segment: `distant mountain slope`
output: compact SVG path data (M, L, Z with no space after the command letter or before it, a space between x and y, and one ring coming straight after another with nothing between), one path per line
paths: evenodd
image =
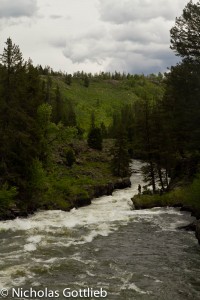
M153 99L155 97L162 97L163 93L163 88L156 76L157 81L153 82L150 78L143 76L136 75L130 79L116 80L110 79L104 80L100 78L89 78L89 87L84 87L84 81L80 78L72 78L72 84L70 85L66 84L64 80L61 76L51 76L52 80L52 89L55 89L58 84L63 98L65 102L70 101L74 107L77 119L78 125L85 130L88 131L90 125L92 112L94 112L97 125L100 125L102 121L106 127L111 125L113 113L118 112L123 105L132 104L137 100L147 95Z

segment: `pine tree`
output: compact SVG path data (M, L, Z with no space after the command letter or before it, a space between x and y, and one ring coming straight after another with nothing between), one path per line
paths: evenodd
M175 51L177 55L190 60L200 60L200 41L199 37L200 27L200 2L194 3L190 1L183 10L183 15L176 19L175 26L170 30L171 38L171 48Z
M102 138L101 129L96 127L92 128L91 128L88 135L88 141L87 139L88 145L89 147L93 149L100 150L102 150Z
M114 176L126 177L130 175L130 171L129 167L130 161L130 157L128 151L128 142L126 132L123 127L122 125L119 129L118 129L114 147L113 146L112 152L113 158L111 162L111 168Z
M84 86L88 88L90 84L90 81L87 75L84 77Z
M93 111L91 114L91 120L90 129L88 135L87 142L89 147L93 149L100 150L102 150L102 142L103 142L101 129L97 127L96 128L95 121L95 116Z
M66 74L65 77L65 81L67 85L68 83L69 87L72 83L72 75L70 74Z
M55 93L55 111L54 115L55 113L54 119L56 124L57 124L62 121L63 117L63 102L60 91L59 86L57 85Z
M76 115L73 104L71 103L73 102L67 99L65 100L66 104L66 105L63 117L63 124L66 126L71 126L76 127L77 125Z
M38 148L37 148L39 139L36 120L37 106L41 103L40 82L37 70L32 66L31 61L27 63L23 61L19 47L12 43L10 38L6 41L6 46L1 57L2 67L0 71L1 72L0 93L0 124L1 142L0 146L1 164L0 162L1 183L8 182L8 184L17 186L21 197L27 197L28 188L30 176L30 166L32 161L38 154Z

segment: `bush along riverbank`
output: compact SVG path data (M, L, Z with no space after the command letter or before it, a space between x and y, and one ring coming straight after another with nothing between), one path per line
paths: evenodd
M89 148L87 144L84 140L80 141L76 140L66 149L61 147L54 155L48 172L44 171L38 161L36 164L34 172L34 197L31 202L27 200L22 202L18 200L16 188L8 189L5 185L5 189L0 191L0 200L1 204L0 209L0 220L13 219L17 217L25 217L33 213L38 210L58 210L69 211L74 208L90 205L92 199L105 195L111 195L115 189L121 189L132 186L129 177L120 178L122 177L113 176L111 168L111 158L112 160L111 150L113 146L113 140L106 139L108 140L104 140L102 151ZM70 152L69 151L73 153L73 160L72 158L73 164L69 163L69 157L65 154Z
M197 220L191 224L185 227L186 230L194 230L200 245L200 174L198 174L193 181L193 182L185 186L175 187L172 190L161 195L159 194L141 194L135 195L132 199L133 204L136 209L150 209L156 207L180 207L181 210L191 212L192 216L196 217Z

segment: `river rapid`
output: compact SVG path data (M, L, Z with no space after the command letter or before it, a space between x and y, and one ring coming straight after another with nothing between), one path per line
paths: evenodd
M163 300L185 300L200 299L200 248L193 232L188 232L178 229L179 226L186 225L194 219L188 213L180 212L179 209L165 208L137 211L132 209L131 197L137 192L138 183L142 184L142 177L140 172L141 162L133 161L134 172L131 178L132 184L131 188L115 191L112 196L106 196L93 200L91 205L78 209L74 209L70 212L54 211L42 211L26 219L18 219L0 222L0 288L15 289L19 288L23 291L30 289L59 291L59 299L66 299L66 295L63 295L63 289L68 288L77 291L87 288L95 290L104 289L107 293L106 299L113 300L134 299ZM56 299L56 295L52 296L37 297L33 299ZM22 293L14 299L28 299ZM84 299L80 295L67 299ZM7 299L12 299L11 289ZM98 299L92 295L89 299Z

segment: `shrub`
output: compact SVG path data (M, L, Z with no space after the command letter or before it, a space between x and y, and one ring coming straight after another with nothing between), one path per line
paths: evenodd
M69 149L66 153L66 162L67 166L71 167L74 163L76 160L75 154L73 150L71 149Z
M14 203L14 199L17 195L18 193L16 187L9 187L7 183L6 183L1 187L0 192L0 209L3 210L9 208L12 203Z
M91 148L98 150L102 150L102 137L101 130L100 128L94 127L93 129L92 127L88 135L88 146Z

